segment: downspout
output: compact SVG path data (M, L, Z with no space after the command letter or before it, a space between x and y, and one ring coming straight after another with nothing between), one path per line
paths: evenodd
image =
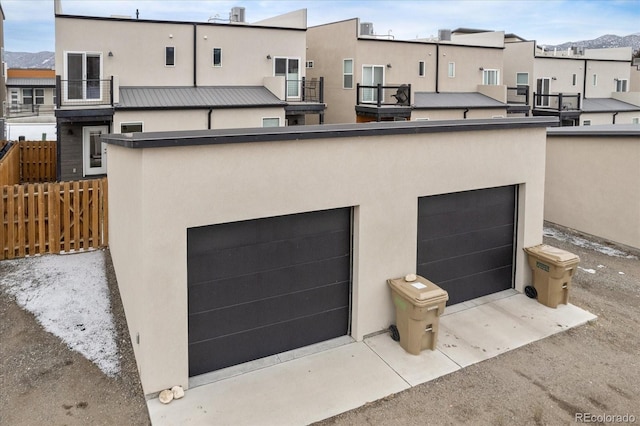
M616 124L616 117L619 113L620 112L617 112L613 113L613 120L612 124Z
M466 108L463 113L463 118L466 119L467 117L467 113L469 112L469 108Z
M437 43L436 46L436 63L435 82L435 93L439 93L439 47L439 43Z
M208 130L211 130L212 116L212 114L213 108L209 108L208 113Z
M586 98L586 94L587 76L587 59L585 59L584 62L584 68L583 87L583 98Z
M193 87L197 87L197 33L197 25L195 22L193 25Z

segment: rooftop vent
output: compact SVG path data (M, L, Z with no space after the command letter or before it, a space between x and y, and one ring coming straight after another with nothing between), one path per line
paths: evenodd
M229 21L232 22L245 22L245 8L243 7L233 7L231 10L229 17Z
M374 35L374 32L373 23L369 22L364 22L360 24L360 35L370 36Z
M451 41L451 37L452 31L449 29L440 29L438 32L438 36L439 40L444 41Z

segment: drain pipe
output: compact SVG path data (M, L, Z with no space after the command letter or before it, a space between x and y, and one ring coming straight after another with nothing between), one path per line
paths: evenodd
M620 112L617 112L613 113L613 120L612 124L616 124L616 117L619 113Z
M211 130L212 116L212 114L213 108L209 108L208 113L208 130Z
M197 24L194 23L193 26L193 87L197 87Z
M466 119L467 117L467 113L469 112L469 108L466 108L463 113L463 118Z
M435 93L439 93L439 47L439 43L437 43L436 46L436 62L435 81Z

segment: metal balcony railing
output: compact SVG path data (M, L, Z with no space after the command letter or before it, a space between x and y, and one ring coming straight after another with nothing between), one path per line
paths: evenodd
M525 105L529 105L529 97L530 87L527 85L518 85L514 87L507 87L507 103L512 104Z
M560 111L579 111L581 108L581 93L573 94L560 93L554 94L540 94L534 92L533 96L535 109L547 109Z
M304 77L300 80L285 80L286 89L285 100L288 101L296 101L312 103L324 103L324 80L323 76L318 79L314 78L310 79Z
M4 106L4 113L5 117L9 118L28 117L32 116L49 115L53 115L55 107L55 105L51 104L27 104L5 103Z
M113 105L113 77L109 79L64 80L58 76L56 77L57 105L58 108L66 106L103 105Z
M394 105L407 106L411 105L411 84L391 85L384 85L379 84L375 85L365 85L357 84L357 96L356 105L367 104L371 104L378 107Z

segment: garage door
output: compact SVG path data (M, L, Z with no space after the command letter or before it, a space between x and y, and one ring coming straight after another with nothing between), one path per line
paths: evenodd
M351 208L345 208L192 228L187 231L188 269L189 375L193 376L348 334L350 316L351 262Z
M516 186L501 187L424 197L419 198L418 213L418 232L417 273L427 278L448 291L450 305L507 289L512 288L513 276L514 241L516 194Z

